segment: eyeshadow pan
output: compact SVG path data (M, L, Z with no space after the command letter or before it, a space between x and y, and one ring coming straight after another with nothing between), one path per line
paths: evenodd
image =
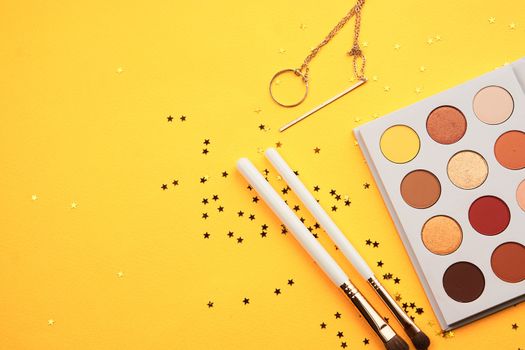
M419 169L411 172L405 176L401 183L400 190L403 198L407 204L415 208L420 209L429 208L437 202L441 194L441 186L439 180L435 175L428 171Z
M448 177L454 185L462 189L466 189L467 190L476 188L482 185L485 181L488 175L488 165L485 159L479 154L473 151L462 151L455 154L449 161L447 168Z
M491 257L491 266L493 271L497 277L506 282L513 283L517 283L525 280L525 247L519 243L513 242L506 242L497 247L494 251Z
M466 303L474 301L482 294L485 286L485 279L483 273L478 267L471 263L463 261L452 264L445 272L443 278L443 286L446 293L454 300L459 302Z
M504 231L510 223L510 211L506 203L498 197L492 196L484 196L477 199L471 204L468 215L470 223L475 230L481 234L490 236L497 235Z
M424 225L422 229L422 240L426 248L431 252L438 255L447 255L452 253L458 249L462 241L462 230L459 224L453 219L447 216L436 216L429 219Z
M525 211L525 180L523 181L522 181L518 187L516 196L518 204L523 211Z
M428 116L426 124L427 131L430 137L435 141L441 144L446 144L444 145L452 144L460 140L466 132L467 124L465 117L459 109L451 106L442 106L433 110Z
M382 135L380 141L380 147L383 154L389 161L400 164L408 162L415 158L419 151L420 145L420 140L418 134L410 127L403 125L396 125L387 129Z
M512 130L501 135L497 140L494 148L495 156L499 163L504 167L513 170L517 170L525 168L525 133L517 130Z
M514 102L510 93L504 88L497 86L488 86L479 91L474 98L473 103L473 110L478 119L487 124L491 124L493 125L502 123L510 117L514 109Z

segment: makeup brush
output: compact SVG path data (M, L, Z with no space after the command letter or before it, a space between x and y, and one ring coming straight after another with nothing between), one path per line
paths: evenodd
M366 320L371 327L380 338L388 350L408 350L408 344L399 336L394 331L368 302L351 282L347 276L335 261L312 235L304 225L248 159L242 158L237 163L237 168L248 182L258 193L281 221L285 225L318 265L327 275L334 284L341 289L344 293L352 302Z
M320 205L285 161L275 149L269 148L265 153L266 156L279 173L285 180L292 190L304 204L348 260L349 260L361 275L373 288L391 311L402 326L414 345L419 350L424 350L428 348L430 344L430 340L427 335L418 328L412 320L398 305L381 284L365 261Z

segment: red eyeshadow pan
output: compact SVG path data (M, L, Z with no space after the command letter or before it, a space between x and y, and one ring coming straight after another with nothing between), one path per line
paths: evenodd
M491 236L499 234L506 229L510 222L510 210L504 201L497 197L493 196L486 196L476 199L471 205L469 211L469 221L474 229L481 234Z

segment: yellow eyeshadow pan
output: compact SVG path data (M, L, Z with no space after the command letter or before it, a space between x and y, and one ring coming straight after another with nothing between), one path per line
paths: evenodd
M394 163L406 163L414 159L419 152L420 144L420 139L416 132L411 128L404 125L396 125L391 127L383 133L380 142L380 147L383 154L387 159Z

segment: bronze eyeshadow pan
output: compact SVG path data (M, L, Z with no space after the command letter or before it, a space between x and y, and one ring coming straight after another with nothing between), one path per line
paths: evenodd
M359 127L354 132L388 209L442 329L450 330L490 314L525 299L525 58L519 61L448 90Z

